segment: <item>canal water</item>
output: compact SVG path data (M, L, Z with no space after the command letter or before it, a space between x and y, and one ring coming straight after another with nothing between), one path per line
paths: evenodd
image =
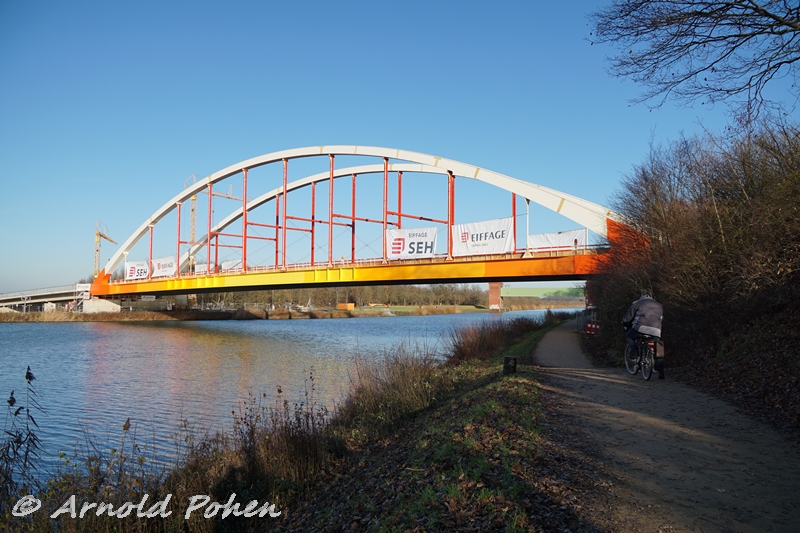
M26 390L25 372L29 365L35 377L36 400L47 413L32 410L44 445L46 463L52 466L61 451L69 455L77 448L86 450L87 441L106 451L119 443L123 424L129 419L139 441L155 449L156 456L167 457L175 451L175 435L184 419L197 435L232 429L233 412L252 395L273 406L280 386L284 397L292 402L302 400L313 384L318 404L331 406L346 394L355 357L375 358L401 344L441 352L452 329L480 320L505 320L519 316L539 316L545 311L524 311L500 314L476 313L398 317L370 317L347 319L166 322L48 323L0 323L0 395L6 400L13 389L18 406L25 404ZM10 418L3 416L7 427Z

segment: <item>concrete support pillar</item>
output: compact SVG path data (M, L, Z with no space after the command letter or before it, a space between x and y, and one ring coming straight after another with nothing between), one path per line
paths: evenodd
M500 310L503 308L503 304L502 299L500 294L500 290L503 286L503 282L489 282L489 305L490 309L495 310Z

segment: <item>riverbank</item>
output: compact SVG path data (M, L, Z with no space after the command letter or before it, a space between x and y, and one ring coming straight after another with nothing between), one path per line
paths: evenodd
M140 311L130 311L94 313L74 313L62 311L36 312L27 313L9 312L0 313L0 322L107 322L152 321L250 320L269 319L273 320L300 319L349 318L384 316L418 316L486 312L493 311L485 307L462 305L443 305L441 306L377 306L356 308L351 310L323 309L302 310L281 308L273 310L258 309L204 310ZM584 299L564 298L548 300L536 305L519 306L514 304L503 310L509 311L550 309L583 308Z
M388 530L404 531L423 521L446 528L448 523L463 523L460 510L442 514L439 492L469 513L465 523L477 519L475 529L492 530L492 524L514 523L555 524L558 517L532 516L536 505L555 504L554 496L535 496L538 473L527 468L536 462L537 447L542 438L536 382L523 368L517 375L501 376L502 355L526 356L548 326L565 317L548 313L544 319L518 318L501 321L482 321L454 332L451 355L445 365L438 356L401 352L360 360L353 370L355 386L333 414L315 404L313 377L306 400L295 405L277 402L278 409L260 406L260 395L239 408L232 434L205 437L180 434L179 448L188 450L169 472L160 471L145 453L145 446L124 426L117 446L110 450L96 447L89 457L69 456L61 474L39 491L23 489L19 494L39 494L44 509L27 522L30 531L94 531L112 527L121 531L166 531L180 528L189 531L247 531L286 530L304 522L303 508L314 512L324 509L337 530L358 521L361 530L380 530L372 520L386 520ZM89 515L81 520L72 520L67 513L55 521L47 518L74 493L77 502L98 500L116 505L135 499L138 503L145 492L154 504L172 494L172 516L160 520ZM213 501L226 502L233 493L241 500L271 501L282 515L277 518L235 518L207 520L198 512L188 521L182 519L191 496L206 493ZM376 494L394 502L391 508L371 507ZM519 516L509 513L510 503L519 500ZM0 501L0 510L7 512L14 500ZM391 473L395 478L366 475L376 471ZM300 529L321 531L327 528L311 526ZM0 512L4 521L13 517ZM396 456L404 449L408 456Z

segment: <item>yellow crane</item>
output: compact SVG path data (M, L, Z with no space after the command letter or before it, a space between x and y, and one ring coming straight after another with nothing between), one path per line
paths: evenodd
M96 225L95 240L94 263L94 278L98 277L100 266L100 239L105 239L114 244L118 244L108 236L108 231L106 226L97 221Z

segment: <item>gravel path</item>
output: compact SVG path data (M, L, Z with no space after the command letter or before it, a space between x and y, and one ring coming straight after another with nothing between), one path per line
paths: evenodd
M547 398L560 408L557 424L566 425L581 438L602 476L610 481L610 488L602 488L603 494L586 495L606 513L605 525L622 532L682 531L703 532L800 532L800 453L786 439L764 424L741 413L726 403L670 379L668 365L665 379L644 381L640 374L632 376L624 369L595 368L581 351L573 320L556 328L543 338L533 356Z

